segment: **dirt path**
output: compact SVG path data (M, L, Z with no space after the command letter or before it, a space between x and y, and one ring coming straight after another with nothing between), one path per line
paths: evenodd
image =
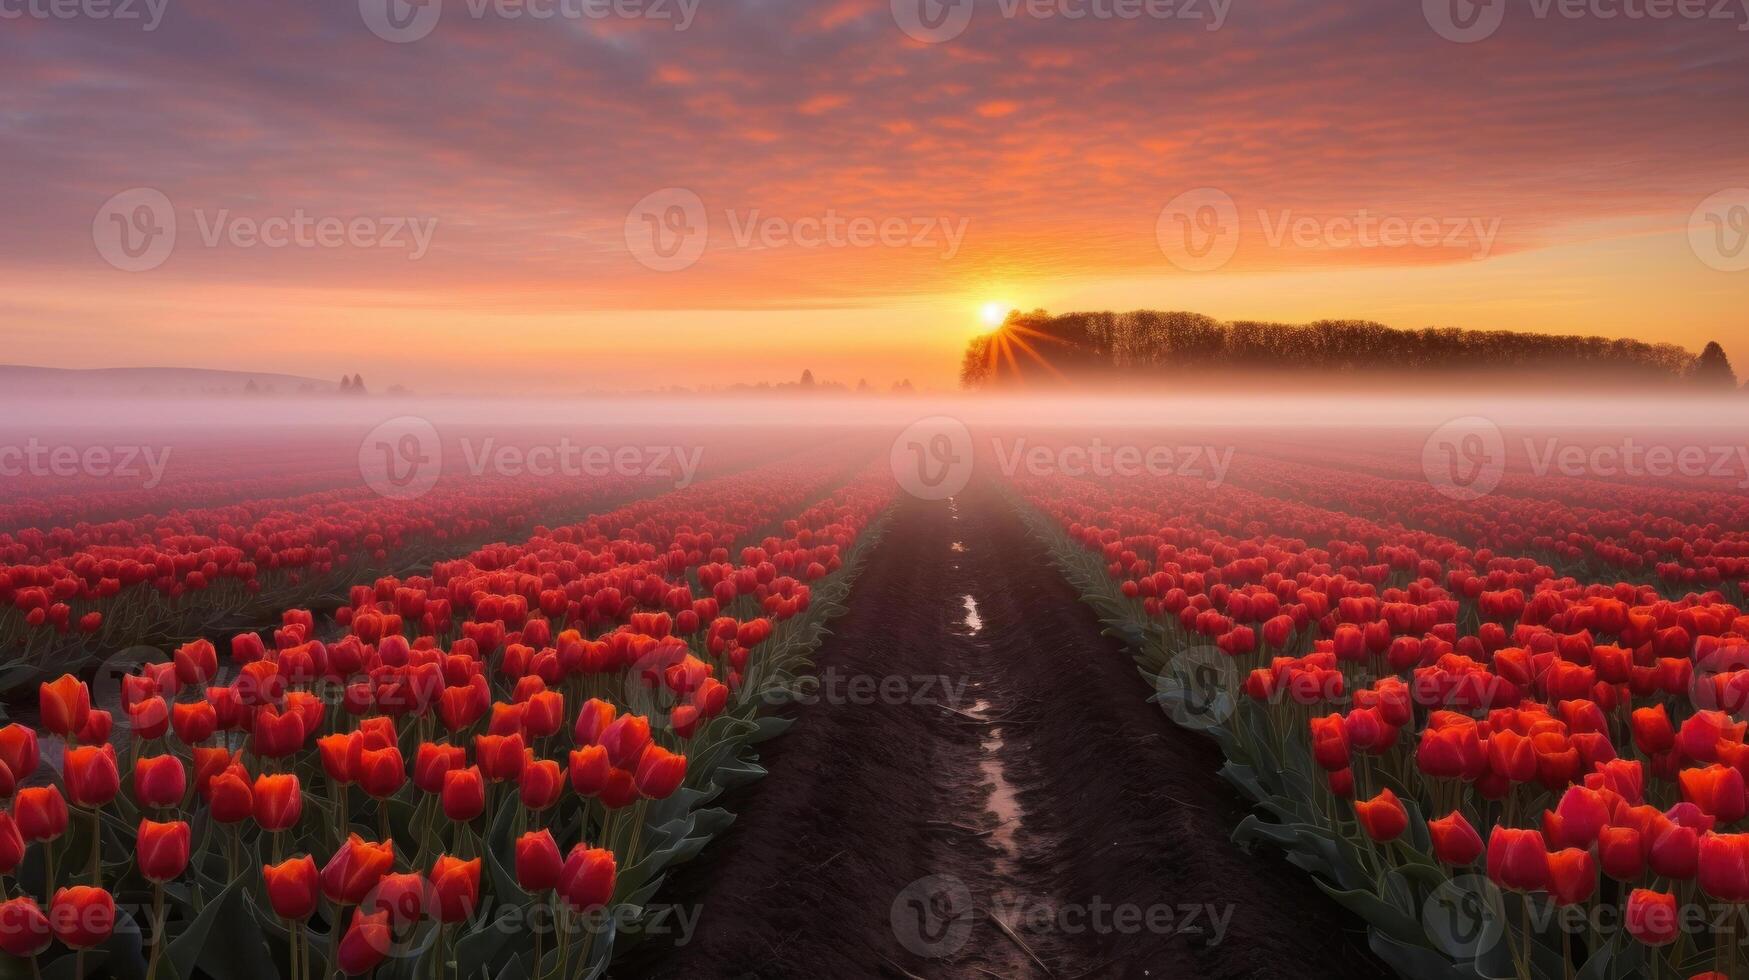
M722 840L671 880L665 899L703 912L688 943L643 951L615 974L657 977L1055 977L1363 977L1388 975L1366 951L1360 924L1334 907L1301 872L1271 854L1246 855L1227 838L1246 810L1215 774L1221 760L1213 743L1176 728L1144 700L1148 691L1130 662L1057 575L1011 509L987 488L975 487L955 502L905 504L820 654L820 698L795 710L799 722L765 753L770 776L724 802L741 817Z

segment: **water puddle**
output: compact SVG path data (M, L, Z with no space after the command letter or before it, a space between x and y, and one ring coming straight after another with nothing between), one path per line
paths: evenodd
M1021 817L1016 788L1008 779L1001 757L1001 751L1005 744L1002 727L991 726L987 735L981 741L983 756L980 762L980 769L992 788L986 809L998 820L990 839L1002 853L996 868L999 874L1011 874L1018 868L1019 852L1016 836ZM987 700L980 699L973 705L971 713L985 717L991 706Z
M983 622L980 615L975 598L971 594L967 594L962 597L965 611L964 624L970 633L977 634L983 629Z
M967 549L963 542L955 541L950 544L950 551L957 553L965 553Z

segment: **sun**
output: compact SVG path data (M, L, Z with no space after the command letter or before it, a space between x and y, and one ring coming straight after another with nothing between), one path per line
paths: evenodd
M981 317L986 324L993 326L999 326L1004 322L1011 308L1006 304L993 301L984 304L981 309Z

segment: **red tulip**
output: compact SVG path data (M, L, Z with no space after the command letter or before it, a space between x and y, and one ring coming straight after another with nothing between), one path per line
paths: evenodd
M475 741L475 757L477 768L485 778L495 782L517 779L525 760L525 747L521 733L509 735L479 735Z
M542 811L557 803L564 787L564 775L556 761L527 759L519 778L519 797L523 806L532 811Z
M196 745L207 740L216 732L218 725L217 712L210 703L203 701L187 703L179 703L172 706L172 727L179 739L187 745Z
M22 896L0 903L0 948L14 956L22 958L34 957L48 948L54 937L47 918L33 898Z
M323 769L329 780L338 785L347 785L353 782L354 776L350 763L351 755L350 750L354 733L329 734L318 738L316 744Z
M263 866L265 889L275 913L283 919L302 921L309 918L316 910L318 903L318 871L314 858L308 855L289 859L277 865Z
M1742 773L1734 768L1716 764L1701 768L1686 768L1677 773L1684 800L1695 804L1722 823L1730 823L1742 818L1749 809L1746 805L1745 786Z
M351 834L348 839L334 854L320 872L322 890L329 900L342 905L358 905L394 866L394 854L391 842L374 843L365 841L356 834Z
M614 768L609 770L608 777L597 797L607 809L616 810L629 806L640 798L633 774L623 769Z
M191 840L189 825L184 821L162 822L143 820L139 827L136 842L136 859L142 875L151 881L162 882L179 877L188 865Z
M1720 834L1709 832L1700 838L1698 857L1698 880L1701 887L1708 895L1726 902L1739 903L1749 901L1749 834Z
M445 772L466 767L467 763L466 751L463 747L425 741L419 745L416 751L413 780L417 788L428 794L436 794L442 791Z
M48 915L49 924L55 935L63 944L75 949L91 948L105 942L113 932L115 916L115 904L112 896L104 889L88 886L76 886L68 888L60 888L55 892Z
M649 721L641 715L625 715L617 718L602 732L599 742L607 751L610 761L616 768L633 770L651 741Z
M16 723L11 723L0 729L0 759L18 781L25 781L35 773L39 765L39 752L37 734L33 728Z
M359 786L369 795L380 800L393 795L406 782L406 770L403 756L398 748L392 746L387 748L366 750L360 754L358 766L354 772L354 776Z
M217 653L213 645L205 639L200 639L178 648L172 656L177 680L184 685L203 685L217 673ZM235 651L235 641L233 641L233 651Z
M1678 938L1680 931L1677 903L1674 895L1637 887L1630 894L1626 909L1626 930L1638 941L1648 946L1659 947L1671 944Z
M479 903L479 891L482 863L480 857L465 861L448 855L442 855L437 858L430 875L431 888L434 894L438 921L448 924L462 923L471 918Z
M1357 819L1368 836L1375 841L1387 842L1399 836L1407 829L1408 817L1406 810L1392 790L1387 788L1369 801L1356 801L1353 805Z
M85 722L75 735L73 740L88 745L98 745L109 742L113 729L113 721L111 713L107 710L92 708L87 712Z
M39 688L41 725L44 730L65 737L71 737L85 725L90 708L90 696L88 686L73 675L66 674L51 683L42 683Z
M1549 891L1556 904L1562 906L1574 905L1587 900L1595 890L1597 882L1597 871L1595 859L1589 850L1578 848L1567 848L1547 855L1547 863L1549 878Z
M430 905L429 886L424 876L416 872L408 873L391 873L384 876L374 890L367 905L371 910L388 912L393 923L398 927L404 927L418 921Z
M1548 854L1543 837L1537 830L1495 827L1488 840L1487 874L1499 886L1510 890L1526 892L1546 889L1549 882Z
M1445 817L1431 820L1427 824L1435 858L1442 863L1454 866L1469 866L1480 856L1484 847L1481 837L1460 811L1455 810Z
M236 823L248 818L254 813L254 806L252 785L247 772L240 763L233 763L224 771L213 777L208 784L208 805L213 818L218 823Z
M60 790L53 786L40 787L28 787L18 791L13 807L13 813L21 833L28 841L49 841L58 838L66 829L68 822L68 809Z
M579 843L570 853L561 872L558 890L567 903L578 912L588 912L605 906L612 899L616 877L616 864L613 852L605 849L591 848Z
M143 806L164 808L180 805L186 790L186 771L180 759L172 754L140 758L136 761L133 773L133 789L136 800Z
M640 794L649 799L661 800L671 796L684 780L687 766L686 756L673 753L657 745L651 745L645 751L636 769L635 780Z
M0 875L12 873L23 859L27 845L21 831L11 814L0 811Z
M99 807L112 801L119 790L119 778L114 747L105 743L101 748L94 746L81 746L69 749L65 755L63 776L70 802L74 805L89 808Z
M1631 727L1635 745L1644 755L1655 756L1667 751L1675 745L1675 732L1664 705L1658 704L1653 706L1633 710L1631 717Z
M598 743L602 735L611 723L615 720L617 709L612 703L599 699L592 698L581 707L573 732L576 743L581 746Z
M303 800L299 777L294 773L269 775L265 774L257 777L252 788L252 809L254 817L263 830L271 832L288 830L296 826L301 816Z
M482 774L478 766L472 766L466 769L453 769L445 772L441 798L441 803L446 817L452 821L467 822L479 816L485 809L485 789Z
M340 942L337 959L340 970L348 975L362 975L373 970L385 960L393 942L389 913L385 911L368 914L361 908L356 911Z
M536 893L556 887L560 881L564 863L550 830L543 830L529 831L517 839L515 846L515 867L518 883L527 892Z
M161 738L168 732L170 725L170 707L163 697L154 695L128 705L126 709L131 727L136 738L148 740Z
M612 768L605 749L598 745L588 745L570 752L569 774L574 790L583 796L594 796L601 792L607 782Z
M252 737L255 753L268 758L280 758L291 755L302 748L307 734L305 717L298 709L289 708L282 712L267 704L256 709L252 721Z
M1641 833L1637 828L1625 826L1609 826L1601 830L1597 841L1600 863L1605 875L1620 881L1638 880L1644 869L1644 852Z

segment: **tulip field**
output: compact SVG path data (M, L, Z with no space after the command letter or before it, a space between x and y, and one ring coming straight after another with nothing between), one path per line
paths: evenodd
M1749 498L1718 482L1507 475L1496 492L1471 500L1442 493L1395 444L1242 442L1220 480L980 470L971 488L950 499L923 499L887 459L883 438L725 440L697 481L680 487L646 477L457 479L409 501L372 493L319 445L194 468L153 491L25 486L0 511L0 726L0 967L30 978L559 978L796 974L793 949L760 935L769 901L787 931L813 917L818 955L852 957L847 906L869 905L871 963L846 963L845 976L1383 975L1479 978L1749 977L1749 890ZM1236 894L1241 941L1309 943L1314 921L1352 932L1364 953L1319 952L1292 966L1186 946L1058 936L979 910L996 928L918 945L886 916L945 860L956 875L1055 894ZM843 705L783 710L832 657L864 658L894 675L939 668L941 686L892 710ZM707 923L698 953L681 958L647 935L680 878ZM886 871L828 879L839 905L766 896L857 860ZM721 899L714 883L793 847L795 865ZM1170 778L1174 789L1120 815L1084 802ZM1148 754L1076 753L1084 717L1103 717L1100 737ZM1089 848L1094 832L1144 850L1159 866ZM880 834L968 835L953 846L895 845ZM969 708L945 699L960 674L982 697ZM855 802L829 817L809 788ZM1088 885L1077 864L1128 880ZM1191 852L1216 853L1228 871L1204 871ZM1119 689L1089 687L1094 658ZM810 730L820 746L780 750Z

